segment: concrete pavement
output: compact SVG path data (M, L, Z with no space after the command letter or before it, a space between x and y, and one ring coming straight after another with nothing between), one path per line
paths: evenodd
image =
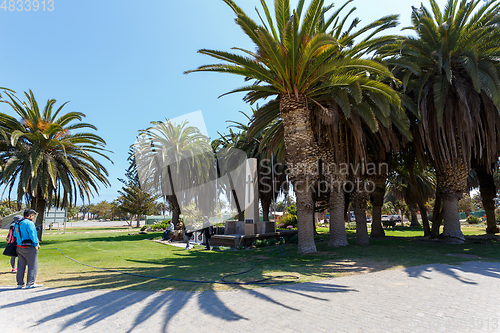
M430 332L500 332L500 263L468 262L455 266L437 264L393 269L372 273L340 277L316 282L223 292L165 292L117 291L43 288L28 290L16 290L11 287L0 287L0 326L3 332L157 332Z

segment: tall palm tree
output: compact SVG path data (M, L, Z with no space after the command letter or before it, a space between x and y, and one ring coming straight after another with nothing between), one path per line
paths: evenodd
M77 131L81 129L88 129L97 130L95 126L80 121L86 116L79 112L61 113L67 102L55 110L56 99L49 99L41 111L32 91L25 93L27 99L24 103L11 92L4 92L8 99L1 100L9 105L16 114L18 118L0 112L0 130L3 135L0 152L0 159L4 165L1 175L1 182L9 188L9 195L17 184L17 201L24 199L39 213L35 223L39 229L38 233L41 239L43 218L47 204L53 201L65 208L79 197L84 201L97 194L100 188L99 184L106 186L110 185L107 179L108 174L105 168L95 157L100 157L109 160L106 155L109 151L105 150L105 141L96 134Z
M253 84L229 92L248 92L244 100L253 104L263 98L275 98L269 103L278 104L283 126L283 133L286 161L289 168L289 178L296 192L298 220L299 252L306 253L316 252L312 222L314 203L309 185L317 182L317 171L318 159L324 157L324 151L319 146L310 122L311 107L331 98L330 95L340 87L346 87L343 95L339 96L339 101L345 101L349 94L357 94L360 88L382 91L390 99L397 101L397 97L389 87L367 77L366 73L378 73L383 76L392 77L385 67L374 61L352 58L344 55L339 56L340 46L337 39L326 30L334 21L327 20L323 22L324 0L313 0L302 17L305 1L300 1L296 9L291 12L288 0L275 0L275 21L271 16L265 1L261 1L264 11L266 20L260 25L253 21L231 0L223 0L237 15L236 22L258 48L256 52L237 48L244 56L227 52L203 49L198 52L226 62L226 63L202 66L195 70L186 72L204 71L236 74L255 81ZM322 108L323 113L329 114L328 108Z
M141 132L137 142L134 146L136 162L142 189L147 191L161 195L171 204L173 221L178 221L183 205L190 205L194 200L203 215L209 215L213 213L215 198L215 170L215 162L209 138L201 133L197 127L192 126L186 121L178 124L168 120L163 122L157 121L151 122L153 126Z
M479 159L483 165L493 165L498 158L500 145L498 141L500 126L499 108L500 104L500 82L498 71L500 51L498 47L500 18L498 14L500 5L497 1L484 2L477 0L467 1L449 0L442 12L435 0L430 0L431 12L424 5L412 11L412 26L408 28L416 33L417 37L405 37L395 51L394 63L398 65L395 73L404 83L406 92L415 97L418 109L419 118L413 131L415 143L420 156L424 156L430 160L436 171L438 192L443 201L444 237L448 242L461 243L466 240L461 232L458 212L458 200L465 189L472 159Z

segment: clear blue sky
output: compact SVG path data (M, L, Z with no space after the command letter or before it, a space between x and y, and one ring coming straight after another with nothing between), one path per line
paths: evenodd
M198 110L202 110L210 138L218 137L217 132L226 132L227 120L246 121L237 111L249 113L250 107L241 101L242 95L238 94L217 98L222 94L243 84L243 79L217 73L198 73L183 75L184 71L213 62L211 58L196 53L197 49L206 48L229 51L231 47L237 46L253 50L253 46L235 24L233 12L220 0L150 0L146 1L116 0L54 0L54 11L49 11L47 0L46 11L41 4L37 12L0 10L0 85L15 90L21 98L22 92L32 89L40 105L50 98L55 98L59 104L70 101L64 110L84 112L87 116L86 121L98 126L98 134L106 140L114 164L103 161L109 172L110 188L101 188L100 195L91 201L114 200L121 185L116 179L123 177L128 164L126 160L129 146L134 143L138 130L147 128L151 121L172 118ZM366 24L384 15L400 14L401 25L392 33L397 33L401 27L409 25L411 5L419 7L420 1L396 0L356 0L351 4L358 8L356 15ZM239 5L256 20L255 6L261 7L259 0L235 0ZM13 114L6 104L0 104L0 112ZM438 0L442 7L446 1Z

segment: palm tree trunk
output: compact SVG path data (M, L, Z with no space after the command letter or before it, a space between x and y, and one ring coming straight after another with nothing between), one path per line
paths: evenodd
M180 208L176 200L175 199L175 203L176 204L172 203L172 221L174 224L178 223L180 216Z
M141 215L139 214L137 214L136 227L139 228L140 226L140 219Z
M38 214L36 217L35 224L36 229L37 227L37 236L40 242L42 240L43 228L43 223L47 202L43 196L40 190L38 188L36 197L32 197L31 200L31 206Z
M314 231L312 225L312 218L314 210L314 203L310 186L316 184L318 176L317 171L319 152L318 146L313 133L310 120L310 111L308 108L306 97L302 95L288 94L284 93L280 95L280 110L283 121L284 136L284 140L286 152L286 161L289 168L289 177L295 189L297 202L298 232L298 251L301 253L311 253L316 252L316 248L314 240Z
M415 205L411 205L413 206L409 207L411 218L411 222L410 227L416 227L420 228L421 226L419 222L418 223L417 210Z
M483 206L484 209L486 213L487 224L486 233L491 233L495 234L500 232L500 230L496 223L495 212L495 207L494 198L496 197L496 193L493 195L490 193L483 195L482 191L481 191Z
M437 184L438 190L441 194L443 202L443 238L449 243L460 244L465 242L465 238L461 230L458 208L458 201L467 185L468 172L463 165L458 165L452 167L448 166L442 173L437 173Z
M458 206L459 196L456 194L450 193L452 194L443 194L443 219L444 223L443 232L443 238L449 243L458 244L465 243L465 237L461 231L458 210Z
M424 237L430 237L431 235L430 227L426 208L420 196L418 199L418 205L420 212L422 220L422 224L424 229Z
M442 203L442 198L441 194L437 191L436 195L434 207L433 212L432 226L431 237L436 239L439 235L442 218L442 213L443 211L441 207Z
M332 188L330 198L330 221L329 228L330 234L329 241L328 245L337 247L341 246L345 246L349 245L347 240L345 228L345 203L344 192L342 188Z
M371 232L370 237L385 237L385 232L382 225L381 221L382 209L384 199L385 191L385 185L383 189L377 186L376 186L375 190L372 194L371 192L372 214Z
M298 190L296 194L297 206L298 242L298 253L312 253L316 252L316 248L314 240L314 231L312 225L312 218L314 211L313 200L311 196L308 192L303 189Z
M416 199L418 207L421 213L422 222L424 231L424 237L430 237L431 235L431 231L428 218L427 215L427 211L425 207L423 196L418 186L414 172L413 168L414 167L410 167L409 171L411 183L412 188L416 191ZM413 162L412 166L415 164Z
M364 193L355 192L353 200L354 206L354 210L356 221L356 245L369 245L369 238L367 229L366 214L366 198Z
M497 191L492 173L488 173L484 166L479 166L476 170L477 179L478 179L480 187L480 192L482 199L483 207L486 213L487 226L486 231L488 233L499 233L500 231L496 224L495 211L495 204L494 200L496 196Z
M234 184L232 180L232 178L229 172L227 174L229 182L231 188L231 192L238 212L238 221L244 221L244 211L240 205L238 196L236 192Z
M269 221L269 214L270 206L271 202L262 198L261 197L261 202L263 214L263 221Z
M170 165L168 165L167 168L168 175L170 186L172 193L171 195L167 195L166 197L168 197L171 204L172 210L172 221L175 225L178 223L180 215L180 206L177 199L173 182Z

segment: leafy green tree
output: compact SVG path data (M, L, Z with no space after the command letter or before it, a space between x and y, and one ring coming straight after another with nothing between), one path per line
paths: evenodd
M77 216L80 211L80 207L72 204L67 207L67 216L69 219L73 219Z
M0 217L4 217L9 215L15 212L14 211L14 210L10 208L9 207L2 204L0 204Z
M475 208L472 200L469 194L464 194L462 198L459 200L458 204L458 208L460 212L464 212L466 215L467 218L474 209L475 211Z
M99 210L96 204L92 204L92 203L88 205L89 219L96 219L98 217L99 211Z
M125 215L127 215L127 211L126 213L120 206L120 202L117 200L119 199L116 199L111 202L111 209L112 219L118 218L118 220L122 220Z
M96 209L98 218L105 219L110 219L112 216L112 205L108 202L104 200L96 204Z
M140 183L136 165L134 151L130 149L128 158L130 165L125 174L126 179L117 179L125 185L118 192L121 196L116 200L122 210L132 215L136 215L136 227L140 227L140 219L142 215L154 214L156 209L158 196L153 195L142 189Z
M81 121L86 116L80 112L62 113L65 103L55 110L56 99L49 99L41 111L32 91L25 93L27 101L23 102L12 93L5 91L7 98L1 101L10 106L17 116L15 117L0 112L0 131L2 139L0 143L0 160L4 166L2 170L1 181L9 190L9 195L14 188L19 202L24 199L39 213L35 223L39 228L38 235L41 239L43 218L47 203L52 202L52 198L63 207L76 202L78 195L82 200L89 199L98 193L100 185L109 186L107 170L95 157L99 157L109 160L106 155L109 151L105 150L105 141L96 134L78 131L82 129L97 130L95 126Z

